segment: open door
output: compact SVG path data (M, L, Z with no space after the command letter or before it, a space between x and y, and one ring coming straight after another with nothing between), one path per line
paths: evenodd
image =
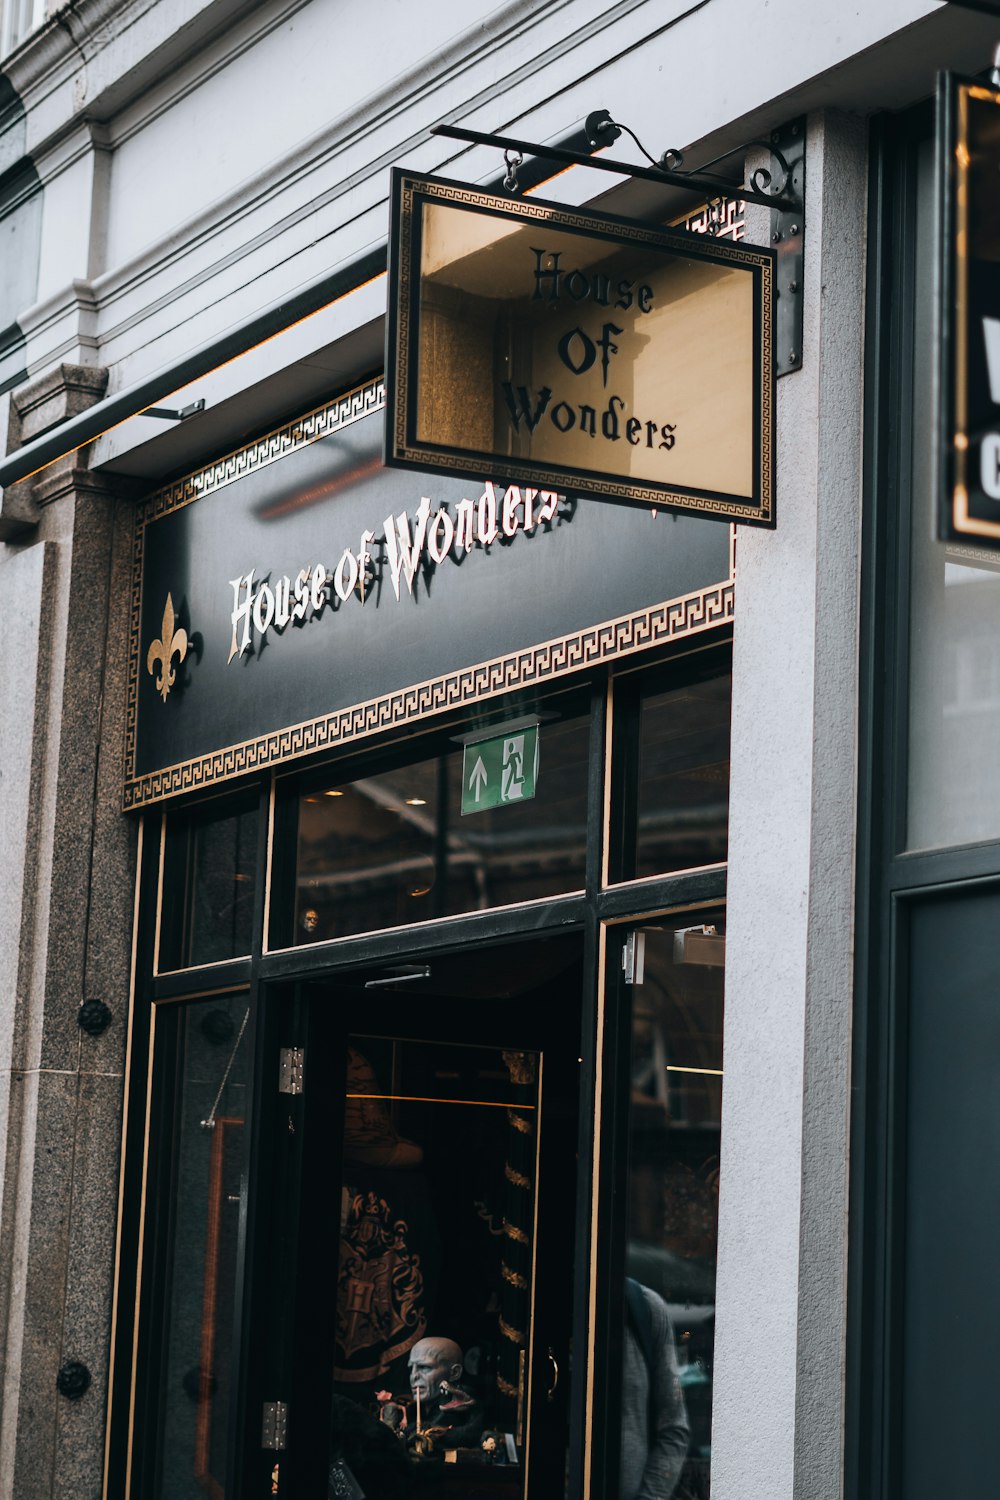
M577 1163L582 939L572 936L510 943L378 968L312 984L294 1009L301 1039L301 1108L292 1097L283 1129L286 1167L298 1184L296 1210L282 1209L286 1264L294 1264L294 1336L285 1346L278 1385L289 1394L282 1448L275 1448L272 1494L295 1496L451 1496L458 1500L552 1500L565 1494Z

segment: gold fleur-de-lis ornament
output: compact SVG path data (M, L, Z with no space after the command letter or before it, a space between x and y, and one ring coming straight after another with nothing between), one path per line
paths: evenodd
M154 678L154 687L165 703L176 678L176 672L171 660L176 654L178 666L183 662L188 650L188 636L182 627L175 628L175 616L171 596L168 592L161 627L161 637L151 644L147 657L147 669ZM156 675L156 663L160 664L159 676Z

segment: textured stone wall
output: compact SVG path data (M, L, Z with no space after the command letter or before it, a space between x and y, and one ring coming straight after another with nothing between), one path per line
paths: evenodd
M32 489L36 529L0 555L0 844L4 865L0 900L0 1496L28 1500L44 1496L97 1497L101 1486L120 1148L122 1084L128 1004L135 830L118 812L128 581L127 507L73 455ZM88 402L105 387L104 372L56 371L14 397L24 438L35 435L86 394ZM78 1402L57 1395L56 1374L66 1360L80 1360L91 1372L92 1386ZM78 1024L79 1007L87 997L101 997L112 1011L112 1024L101 1037L90 1037Z

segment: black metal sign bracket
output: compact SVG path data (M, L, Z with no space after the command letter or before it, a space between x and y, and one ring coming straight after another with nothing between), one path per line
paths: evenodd
M748 202L771 209L801 210L801 200L796 198L791 173L784 170L786 164L769 148L782 169L782 181L772 190L774 174L766 169L758 170L751 184L739 187L727 179L706 173L681 170L683 158L679 151L669 148L658 161L647 153L630 128L614 120L606 110L596 110L588 116L585 129L595 149L607 147L623 132L630 136L650 162L649 167L609 160L561 147L545 145L503 135L476 131L448 124L439 124L431 128L432 134L480 145L490 146L505 152L508 166L508 180L504 181L509 191L517 191L516 166L528 155L651 181L687 190L703 198L732 197L737 195Z
M802 368L803 308L805 161L805 120L800 117L772 133L768 148L785 173L782 193L793 200L793 207L781 205L770 212L770 238L777 255L774 345L776 377ZM759 168L752 174L751 181L755 186L761 175L771 176L767 168Z
M777 253L775 324L775 374L779 377L802 367L804 202L805 186L805 119L799 118L772 132L770 139L747 143L768 150L772 164L756 168L742 186L703 170L684 170L682 152L671 147L655 159L628 126L614 119L605 108L590 113L583 129L593 151L607 148L625 132L651 165L645 166L604 159L559 146L550 146L447 124L434 125L431 134L501 149L507 168L502 187L513 194L521 190L517 172L527 155L655 182L687 190L710 202L733 197L769 209L769 239Z

